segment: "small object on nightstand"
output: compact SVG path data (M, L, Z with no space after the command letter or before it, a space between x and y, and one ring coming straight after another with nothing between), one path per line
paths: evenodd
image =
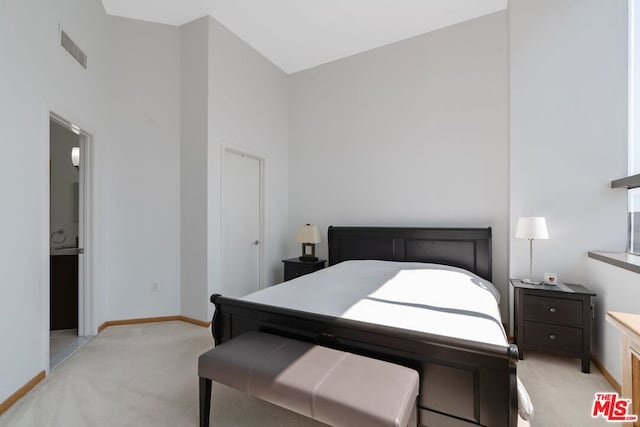
M297 257L283 260L284 266L284 280L287 281L325 268L326 260L320 259L316 259L315 261L311 261L301 260Z
M524 358L524 350L536 350L555 353L567 356L579 357L582 362L582 372L590 373L591 326L592 314L591 297L597 295L580 284L570 284L558 283L551 285L527 283L519 279L509 279L514 289L514 318L515 322L514 335L518 348L520 360Z
M558 275L555 273L544 273L544 284L547 285L555 285L557 282L558 284Z

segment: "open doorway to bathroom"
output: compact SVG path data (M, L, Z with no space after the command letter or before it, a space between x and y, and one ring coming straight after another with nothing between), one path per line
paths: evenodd
M86 203L87 199L87 153L89 136L78 127L57 116L52 114L50 118L49 149L50 156L49 163L50 171L49 178L49 232L49 315L50 323L49 356L50 368L54 368L90 339L87 329L86 269L85 248L87 241Z

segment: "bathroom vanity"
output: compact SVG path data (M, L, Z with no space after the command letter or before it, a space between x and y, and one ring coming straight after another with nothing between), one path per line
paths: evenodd
M71 329L78 329L78 256L77 252L60 250L58 251L52 251L50 258L50 330Z

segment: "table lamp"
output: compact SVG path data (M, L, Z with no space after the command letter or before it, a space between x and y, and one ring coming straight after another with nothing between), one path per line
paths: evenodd
M534 239L548 239L549 237L545 217L518 217L515 237L518 239L529 239L529 245L530 258L529 267L529 278L522 280L524 283L535 284L541 283L533 280L532 269L532 244Z
M302 261L317 261L318 259L315 255L315 245L321 242L321 237L319 229L316 225L306 224L299 227L296 234L296 242L301 243L302 245L302 254L298 259Z

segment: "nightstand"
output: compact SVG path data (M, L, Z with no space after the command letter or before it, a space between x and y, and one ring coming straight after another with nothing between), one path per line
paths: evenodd
M518 279L509 279L514 289L514 314L515 326L514 333L520 359L523 359L525 350L537 350L581 358L582 364L582 372L590 373L591 326L592 316L591 297L597 295L583 286L578 284L537 285L524 283Z
M325 268L326 260L320 259L316 261L303 261L296 257L297 258L292 258L283 260L284 266L284 280L287 281L316 271Z

